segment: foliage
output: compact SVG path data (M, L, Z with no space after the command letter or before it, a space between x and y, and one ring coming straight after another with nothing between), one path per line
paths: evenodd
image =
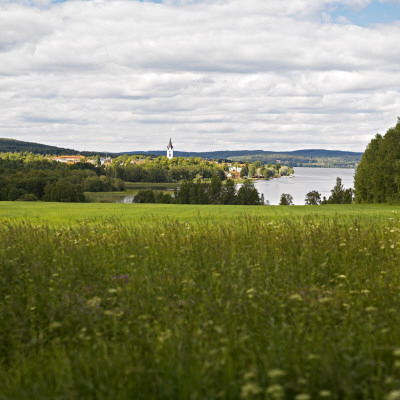
M139 163L136 156L130 156L124 155L114 159L111 166L107 171L108 176L121 179L126 182L151 182L155 183L162 182L176 182L195 179L199 177L203 179L211 179L213 175L218 175L222 181L225 179L225 172L221 166L199 158L185 158L175 157L169 160L167 157L163 156L155 158L147 158L144 163Z
M327 199L324 197L321 203L322 204L351 204L353 201L353 191L351 188L347 189L344 189L341 178L337 177L336 181L336 185L334 187L331 191L331 196Z
M243 184L239 189L237 193L237 204L242 205L263 205L264 203L264 196L262 195L260 196L257 190L254 186L253 182L249 181L250 180L246 180Z
M305 203L307 205L319 205L321 202L321 195L318 191L312 190L314 191L311 191L306 194Z
M400 203L400 117L398 122L394 128L389 129L383 137L379 134L369 143L357 169L355 177L355 202L360 203Z
M30 153L0 153L0 201L10 201L21 200L30 201L34 200L80 202L85 200L83 191L93 191L97 192L112 191L119 191L124 190L124 183L122 180L106 176L104 167L96 167L89 163L82 162L70 165L65 163L61 163Z
M279 205L283 205L284 206L289 205L293 205L293 197L289 194L285 194L284 192L281 196Z
M188 204L219 204L232 205L236 204L241 205L264 205L264 195L260 196L252 181L246 180L237 192L234 181L228 179L224 185L218 175L214 175L210 183L203 182L199 179L195 181L186 181L181 184L179 190L176 190L174 197L166 193L162 193L151 190L146 190L140 191L134 198L134 203L165 203Z
M33 154L48 155L46 154L57 155L77 155L81 154L87 156L93 156L99 153L85 151L81 152L71 149L57 147L55 146L51 146L30 142L21 141L13 139L0 138L0 153L4 153L11 152L15 153L24 152L28 152ZM100 153L101 155L106 154Z
M288 217L283 219L243 216L215 221L197 216L196 223L178 222L172 212L171 218L155 219L153 224L132 224L110 219L91 225L84 222L73 226L30 225L29 221L0 223L1 282L0 291L0 386L3 399L148 399L153 398L176 399L240 399L285 398L377 399L392 398L399 385L400 305L398 263L400 256L400 223L391 210L392 220L370 219L362 215L344 222L342 217ZM90 206L62 204L61 208ZM310 210L306 207L294 207L290 210ZM253 208L269 212L268 206ZM335 207L347 210L353 206Z

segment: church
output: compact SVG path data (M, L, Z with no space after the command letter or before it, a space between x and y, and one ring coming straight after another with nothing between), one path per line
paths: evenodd
M172 159L174 157L173 154L173 147L171 139L171 137L168 145L167 148L167 157L168 159Z

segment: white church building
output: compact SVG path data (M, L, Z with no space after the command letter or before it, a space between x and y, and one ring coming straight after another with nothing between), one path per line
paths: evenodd
M174 157L173 152L173 147L171 139L171 137L168 145L167 148L167 157L168 159L172 159Z

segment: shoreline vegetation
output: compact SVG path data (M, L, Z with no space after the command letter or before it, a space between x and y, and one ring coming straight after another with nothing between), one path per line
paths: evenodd
M245 185L251 185L249 180L244 178L270 179L293 174L293 169L285 165L264 165L260 162L240 164L223 161L209 161L198 158L189 158L175 157L171 159L164 157L142 159L138 156L121 156L114 159L103 159L99 156L89 159L79 156L44 157L28 153L0 153L0 201L33 201L86 202L85 193L123 192L132 183L160 185L179 184L179 191L175 185L174 199L179 198L178 192L187 185L201 185L204 189L210 182L211 188L215 179L220 183L226 180L224 187L231 185L232 180L244 179ZM169 200L164 193L157 193ZM92 194L89 198L96 199Z

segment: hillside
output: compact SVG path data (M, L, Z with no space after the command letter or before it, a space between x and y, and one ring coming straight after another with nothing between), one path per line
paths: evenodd
M278 162L296 167L328 167L355 168L359 162L363 153L359 152L352 152L335 150L313 149L306 149L287 152L280 152L257 150L226 151L204 152L185 152L175 151L173 155L184 157L200 157L210 159L228 159L234 161L244 162L246 161L253 162L257 160L261 161L265 163L274 164ZM154 151L150 152L130 152L126 154L165 155L165 151Z
M30 152L36 154L40 154L44 155L48 154L53 155L78 155L91 156L99 154L102 155L102 153L90 152L86 151L80 152L76 150L47 145L31 142L20 141L14 139L0 138L0 152Z

